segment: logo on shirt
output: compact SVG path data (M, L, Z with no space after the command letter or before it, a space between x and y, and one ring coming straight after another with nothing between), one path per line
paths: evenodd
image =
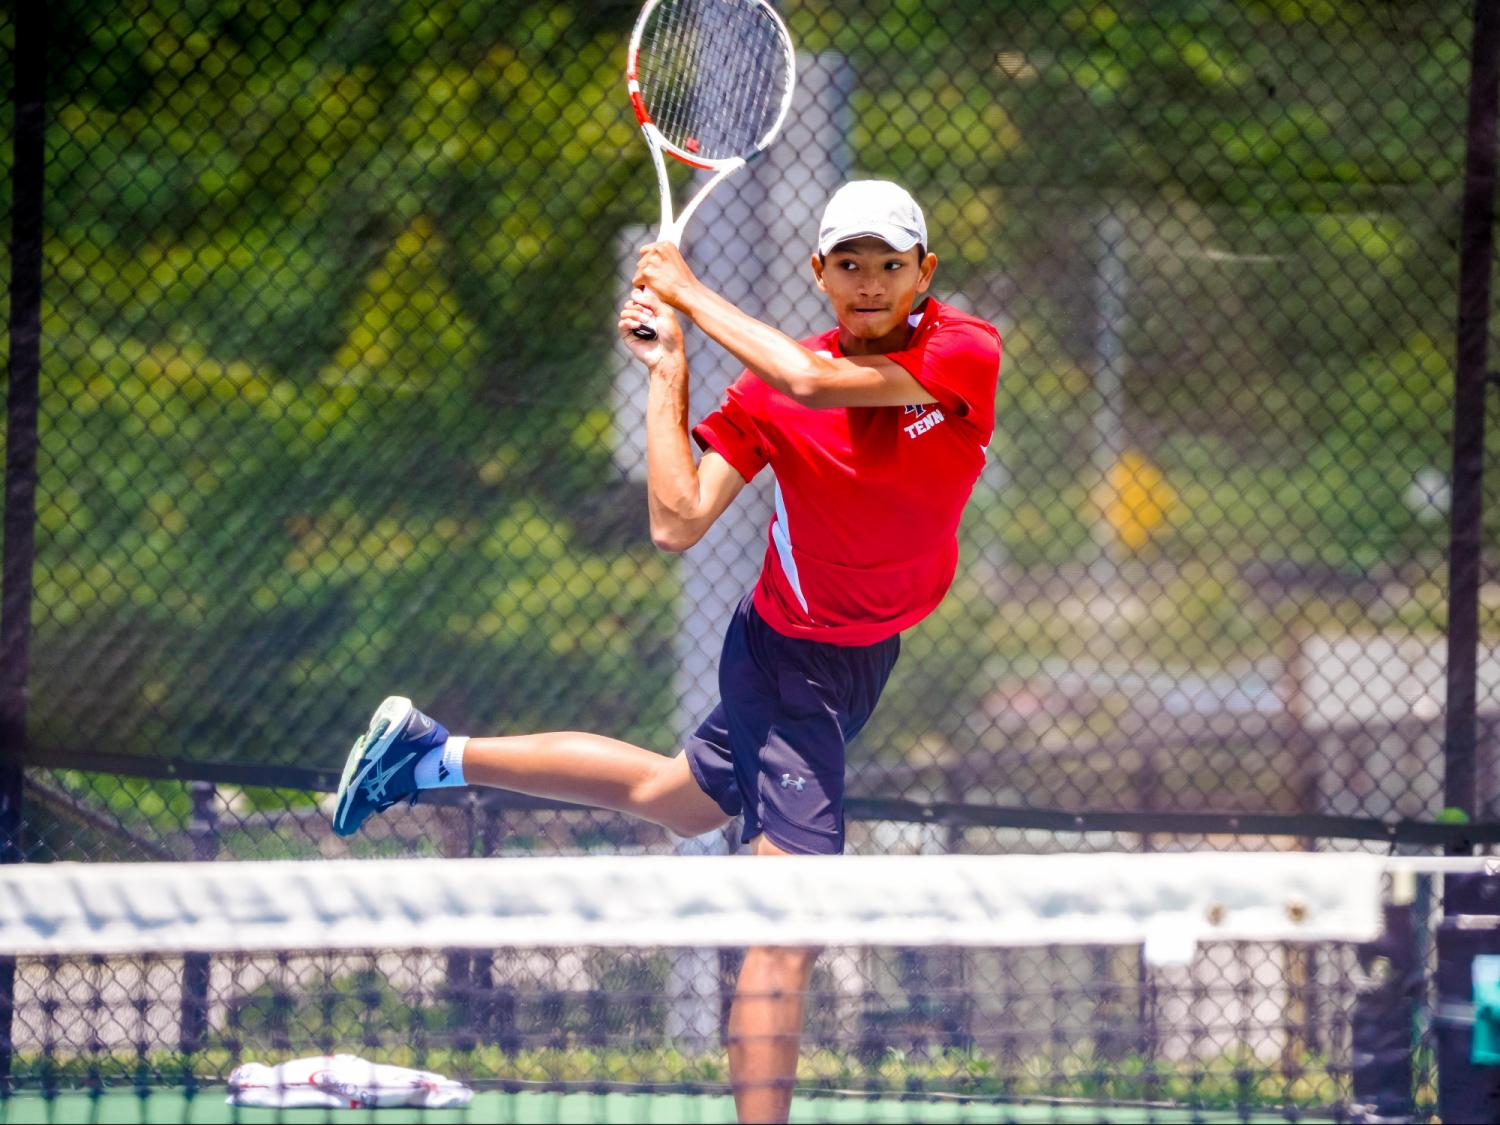
M914 439L946 420L942 411L932 404L909 404L904 407L903 414L916 415L914 421L902 427L908 437Z
M790 773L783 773L780 784L783 789L792 788L799 792L804 791L806 782L805 778L800 776L793 778Z

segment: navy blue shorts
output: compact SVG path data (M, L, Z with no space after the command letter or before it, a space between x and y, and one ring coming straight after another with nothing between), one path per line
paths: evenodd
M728 816L743 815L743 840L747 842L763 831L776 846L795 854L841 854L844 846L844 784L845 750L871 716L900 650L898 635L869 646L843 646L787 637L776 632L755 612L748 594L735 611L726 636L719 670L720 702L686 743L687 761L700 786Z

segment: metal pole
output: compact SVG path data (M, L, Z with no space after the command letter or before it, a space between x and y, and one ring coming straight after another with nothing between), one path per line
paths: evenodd
M1481 564L1482 486L1489 325L1495 191L1497 100L1500 94L1500 5L1494 0L1475 0L1466 146L1466 168L1461 220L1454 412L1445 732L1445 804L1473 820L1478 813L1476 777L1478 606ZM1500 1100L1494 1069L1472 1063L1472 1028L1449 1016L1448 1008L1473 1006L1472 958L1477 952L1494 953L1493 931L1465 931L1456 927L1460 914L1495 916L1495 880L1479 877L1444 879L1444 920L1438 933L1438 1016L1434 1021L1438 1074L1438 1113L1443 1121L1494 1120ZM1473 845L1466 840L1448 845L1448 854L1471 854Z
M8 378L3 558L0 562L0 864L24 860L22 807L23 791L22 756L26 740L26 692L29 663L37 465L41 311L47 23L45 4L14 5L15 33L13 108L12 216ZM8 1087L11 1077L15 959L0 957L0 1088Z
M1096 221L1098 256L1094 286L1095 306L1095 407L1092 420L1091 464L1100 497L1107 497L1107 485L1125 450L1123 379L1126 359L1123 335L1125 312L1127 228L1114 207L1107 207ZM1094 534L1096 552L1090 571L1099 595L1118 587L1120 554L1117 533L1102 510L1095 517Z
M0 597L0 863L21 860L21 760L25 743L26 691L29 663L37 464L41 311L46 6L23 3L15 8L16 30L13 159L13 196L9 333L10 360L7 411L3 568Z
M181 1050L184 1056L190 1056L203 1049L209 1026L209 1014L212 961L208 952L190 952L183 955L183 980L180 1031ZM189 830L192 846L192 859L198 863L217 860L220 849L216 787L212 782L194 781L188 784L192 808ZM191 1088L193 1071L190 1065L185 1068L185 1077Z
M1492 0L1476 0L1468 114L1466 170L1461 222L1452 476L1452 505L1449 560L1449 607L1445 731L1445 804L1473 819L1478 815L1476 777L1476 686L1478 635L1478 600L1481 564L1482 485L1487 373L1487 338L1490 309L1496 157L1497 81L1500 77L1500 6ZM1455 845L1449 854L1463 854L1473 849Z

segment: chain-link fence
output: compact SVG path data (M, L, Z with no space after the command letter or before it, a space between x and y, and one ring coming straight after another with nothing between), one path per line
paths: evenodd
M585 728L672 752L712 699L720 631L764 552L766 495L748 489L714 537L679 559L654 550L647 534L638 431L644 382L611 338L627 265L656 215L655 183L623 89L623 55L635 2L130 3L54 6L47 38L40 446L27 696L27 846L32 856L312 855L329 847L324 798L349 743L378 699L397 691L465 733ZM1433 821L1443 809L1456 284L1472 13L1467 3L984 0L846 5L797 0L782 6L800 53L800 97L782 141L695 218L685 250L702 275L747 309L800 334L832 322L803 274L828 189L852 175L896 178L926 206L940 297L994 321L1005 335L996 435L963 528L959 578L938 612L908 635L893 681L850 761L856 847L991 847L998 827L1131 830L1130 816L1207 833L1246 817ZM665 846L665 838L622 820L475 797L409 814L367 848L381 852ZM1493 820L1500 795L1500 585L1481 568L1476 671L1478 817ZM694 411L703 414L737 372L721 353L696 345ZM1492 566L1500 531L1493 473L1477 548Z
M363 1057L455 1075L480 1089L585 1095L638 1089L723 1095L727 1091L725 1052L718 1043L693 1052L669 1032L678 994L672 990L672 950L567 948L513 950L214 956L119 959L48 958L22 961L16 1010L16 1047L30 1065L16 1076L23 1088L186 1087L212 1084L244 1063L356 1048ZM1273 1120L1292 1111L1341 1117L1353 1100L1349 1021L1361 995L1352 978L1358 949L1333 944L1310 955L1282 946L1224 944L1208 948L1195 969L1142 970L1134 951L1115 948L901 951L840 948L823 954L805 1000L810 1016L803 1038L807 1085L829 1097L890 1097L917 1121L920 1104L965 1098L1068 1099L1084 1121L1083 1103L1178 1105ZM739 966L738 955L714 953L714 977L727 988Z

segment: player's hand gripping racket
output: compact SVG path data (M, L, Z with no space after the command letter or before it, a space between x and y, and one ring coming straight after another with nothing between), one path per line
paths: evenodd
M795 83L794 51L783 21L766 0L648 0L636 21L629 47L626 85L651 153L658 178L662 217L658 240L678 244L690 216L716 186L767 148L781 128L789 110ZM692 167L715 173L676 217L663 152ZM641 339L655 339L656 330L645 324L633 331Z

